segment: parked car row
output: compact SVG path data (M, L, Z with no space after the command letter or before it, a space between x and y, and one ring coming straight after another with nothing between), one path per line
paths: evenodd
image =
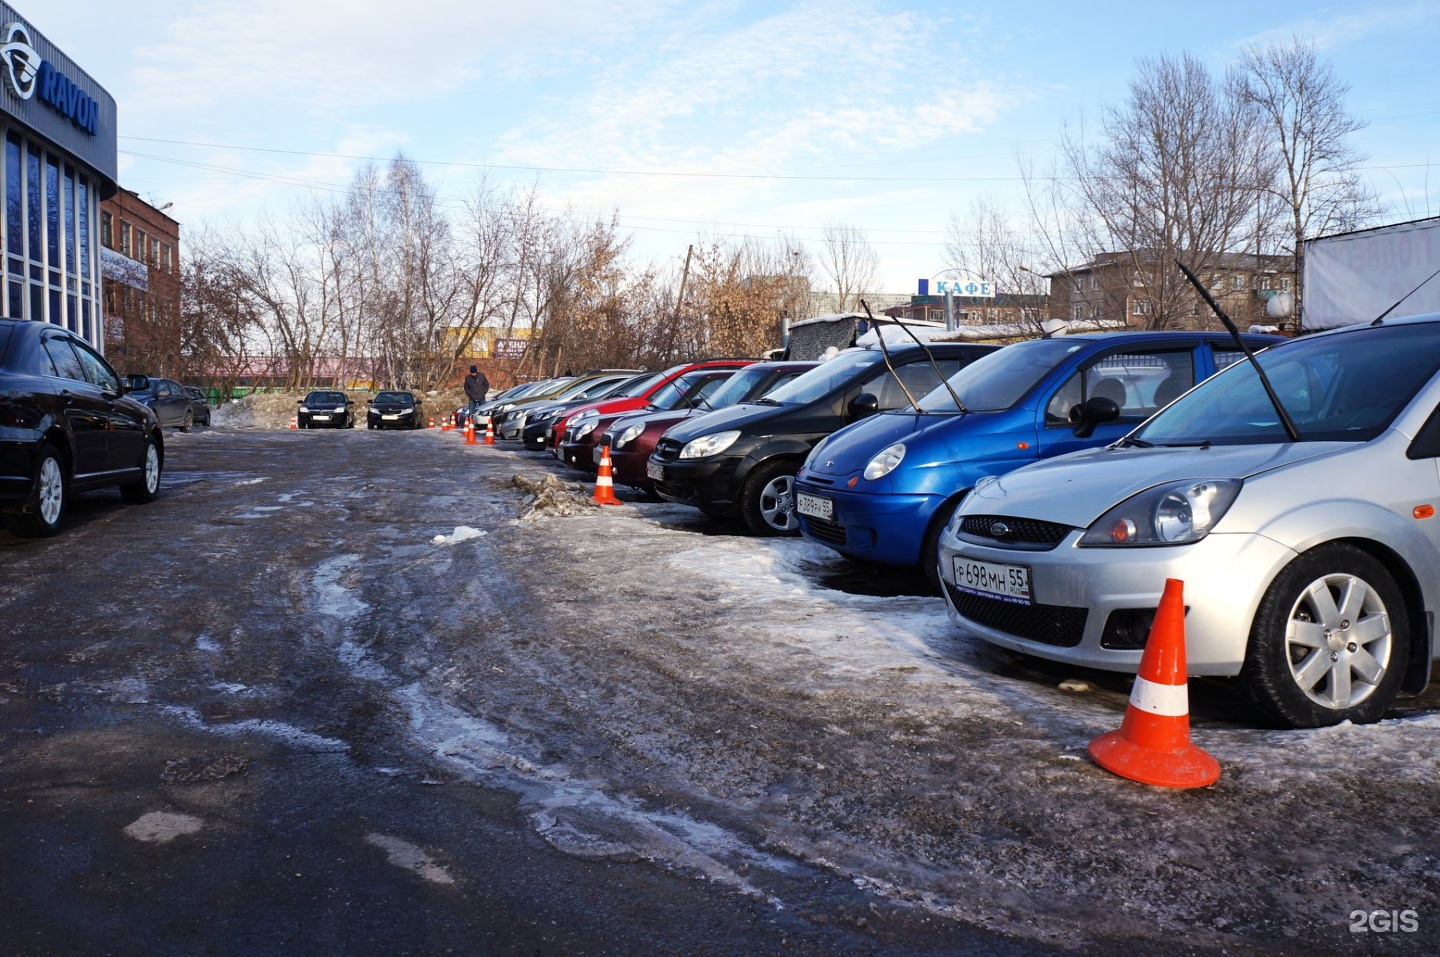
M862 562L916 568L935 582L956 625L988 642L1037 656L1098 669L1135 672L1167 577L1185 582L1189 672L1236 678L1266 721L1290 728L1379 720L1400 692L1422 690L1440 650L1434 627L1440 575L1440 315L1339 330L1292 341L1273 336L1194 332L1133 332L1045 338L999 347L939 343L850 349L817 366L753 362L699 400L617 415L604 402L563 407L543 444L568 466L592 472L607 447L616 481L739 523L754 534L799 534Z

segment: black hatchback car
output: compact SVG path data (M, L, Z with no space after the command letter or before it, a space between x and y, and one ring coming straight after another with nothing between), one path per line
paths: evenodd
M830 433L867 415L908 405L910 396L917 400L970 362L999 347L966 343L933 343L927 349L915 344L860 348L850 348L758 399L709 412L675 425L661 437L647 464L647 474L662 499L695 506L712 517L739 517L751 533L761 535L798 534L800 527L794 511L793 479L813 446Z
M153 410L126 394L121 378L89 344L62 327L46 323L0 318L0 508L13 532L28 537L49 536L59 530L70 494L105 487L117 487L128 501L143 503L156 499L164 458L163 436Z
M366 428L371 429L384 429L391 428L415 430L422 427L423 401L412 392L404 391L380 391L368 404L366 416Z
M316 390L308 393L305 398L299 401L296 423L299 429L324 428L355 428L354 402L347 394L339 390Z

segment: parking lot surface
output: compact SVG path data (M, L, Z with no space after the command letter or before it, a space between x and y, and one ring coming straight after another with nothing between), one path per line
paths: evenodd
M1440 696L1408 699L1382 724L1311 732L1262 731L1224 682L1191 683L1194 737L1224 768L1215 787L1177 793L1122 781L1087 760L1087 741L1119 726L1129 686L1121 676L1070 673L974 642L948 624L939 598L853 565L804 540L741 538L687 508L630 497L622 507L588 507L585 493L539 484L561 473L552 459L502 446L466 446L454 433L218 429L171 435L160 501L137 508L106 492L74 500L66 530L45 542L0 535L5 640L0 645L0 937L7 953L499 953L1430 954L1440 926L1440 841L1432 827L1440 760Z

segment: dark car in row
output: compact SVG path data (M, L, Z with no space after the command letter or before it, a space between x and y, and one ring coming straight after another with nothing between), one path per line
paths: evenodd
M127 392L131 397L152 409L162 427L178 429L187 433L198 420L196 397L191 389L171 379L138 374L126 375L124 382ZM209 425L209 407L204 401L201 393L201 403L204 407L203 420L200 424Z
M647 473L662 499L695 506L711 516L741 519L750 532L761 535L798 534L793 491L794 477L816 443L842 427L879 411L907 407L966 365L1000 347L983 344L940 342L923 347L915 343L848 349L761 398L710 412L672 427L658 442L647 464Z
M64 328L49 323L0 319L0 509L13 532L28 537L52 536L61 526L71 494L102 488L118 488L126 501L146 503L156 499L164 460L164 441L155 411L126 392L124 381L92 346Z
M338 390L312 390L298 404L296 424L299 429L327 428L355 428L354 401L345 392Z
M647 473L648 460L662 434L678 423L716 409L726 408L737 403L757 399L815 366L813 361L755 362L735 371L712 392L695 396L693 401L669 410L648 409L622 415L611 422L597 442L592 455L594 465L590 471L598 469L602 447L609 449L614 483L653 492L653 482Z
M377 393L368 403L366 413L366 429L402 429L415 430L423 427L423 400L412 392L388 390Z

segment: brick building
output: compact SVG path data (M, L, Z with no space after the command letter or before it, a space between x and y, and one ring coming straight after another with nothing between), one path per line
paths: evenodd
M1160 269L1157 261L1138 252L1103 253L1084 265L1050 273L1050 317L1070 321L1090 320L1115 328L1215 328L1216 319L1204 301L1172 263ZM1276 324L1266 313L1267 301L1278 292L1294 292L1293 262L1289 256L1258 256L1250 254L1219 254L1199 275L1213 297L1239 327Z
M181 370L179 223L163 211L169 204L158 209L141 199L134 191L122 189L100 204L100 252L104 284L105 349L108 357L123 372L179 377Z

